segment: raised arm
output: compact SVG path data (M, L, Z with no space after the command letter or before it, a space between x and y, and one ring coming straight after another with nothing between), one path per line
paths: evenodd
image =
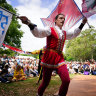
M82 29L86 23L87 22L87 18L85 16L83 20L82 21L82 22L78 28L73 31L75 32L66 32L66 39L69 40L74 38L78 36L80 33Z
M36 27L38 26L32 23L31 22L26 16L21 16L19 17L18 17L22 22L23 23L29 26L30 29L32 33L35 37L37 37L41 38L46 37L50 35L51 35L51 29L48 27L43 28L41 29Z

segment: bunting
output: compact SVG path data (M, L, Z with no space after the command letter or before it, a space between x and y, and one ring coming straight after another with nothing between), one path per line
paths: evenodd
M11 49L13 51L17 52L21 54L25 54L25 51L23 51L19 49L6 44L2 43L3 46L9 48L7 49Z

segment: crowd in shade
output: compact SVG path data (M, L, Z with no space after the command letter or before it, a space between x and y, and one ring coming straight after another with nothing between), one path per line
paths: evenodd
M38 64L39 60L38 59L24 58L25 57L21 58L12 56L14 57L7 56L5 53L3 57L2 55L0 58L0 81L4 83L10 82L14 81L25 80L29 77L33 77L38 76Z
M13 82L22 80L26 80L29 77L35 77L39 76L38 71L38 65L39 61L38 59L28 58L21 57L23 58L21 58L13 56L13 57L8 56L5 54L2 56L0 56L0 82L5 83ZM96 61L93 59L89 60L84 61L86 62L73 61L69 62L65 61L65 63L67 67L70 74L74 74L79 73L77 74L92 75L96 75ZM54 76L56 75L56 70L53 70L55 71L51 74Z

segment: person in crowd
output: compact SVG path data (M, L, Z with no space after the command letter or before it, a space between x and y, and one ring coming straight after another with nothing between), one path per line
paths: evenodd
M15 81L26 80L26 76L23 71L23 70L20 65L17 65L16 69L15 69L12 81Z
M14 66L13 64L10 68L9 72L13 77L14 73L14 72L16 68L15 64Z
M43 57L41 61L41 65L43 68L43 78L41 83L38 89L38 93L37 96L43 96L43 94L47 86L48 86L51 79L52 72L55 68L56 69L58 74L59 74L60 77L62 82L58 93L58 96L66 96L68 89L68 88L70 81L69 74L67 68L65 64L64 58L62 52L64 45L65 40L67 40L77 37L80 33L83 27L87 21L87 20L88 19L84 18L80 26L76 29L75 29L73 33L71 32L67 32L62 29L64 24L65 19L65 15L60 13L61 14L58 14L55 18L55 26L53 27L47 27L40 29L35 24L31 23L29 19L28 18L24 16L20 16L19 18L22 22L23 23L29 26L30 29L32 33L35 37L44 38L42 37L47 37L47 40L46 49L43 55Z
M43 70L43 69L41 65L40 66L42 58L44 53L44 51L46 48L47 47L43 47L43 50L40 50L39 53L39 59L38 68L38 72L39 78L36 84L39 84L40 80L42 80L42 78L43 72L42 74Z
M40 80L42 80L42 71L43 71L43 69L42 66L40 65L43 55L45 47L43 47L43 50L42 49L41 50L37 50L32 52L26 52L30 54L31 53L31 54L39 54L39 63L38 63L38 75L39 75L39 78L36 84L39 84ZM34 74L33 76L35 75L36 76L36 72L33 71L33 68L31 67L32 69L30 69L30 72ZM35 73L35 74L34 73Z
M69 73L71 74L75 74L76 73L74 69L73 69L71 65L69 68Z
M25 73L28 78L29 76L29 68L30 70L29 65L26 64L24 68L24 73Z
M38 85L40 81L41 79L42 81L42 75L43 69L41 65L40 65L43 55L44 51L42 50L40 50L39 57L39 61L38 70L39 78L37 82Z
M1 62L1 57L0 60L0 72L1 72L4 66L2 60Z
M35 77L38 75L36 71L35 70L34 66L31 65L29 71L30 76Z
M0 74L0 81L3 83L7 83L11 82L12 78L13 78L8 72L8 66L9 68L8 64L5 64L3 69L2 70Z
M95 63L94 59L92 60L90 60L90 73L93 75L95 68Z

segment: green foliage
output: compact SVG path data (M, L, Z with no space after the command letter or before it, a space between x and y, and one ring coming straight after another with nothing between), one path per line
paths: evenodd
M0 0L0 4L2 4L6 3L6 0Z
M16 52L15 52L9 49L5 50L4 51L1 47L0 49L0 53L3 57L3 54L7 54L9 56L13 56L18 53Z
M96 58L96 52L95 54L96 50L96 31L93 26L91 29L87 29L81 32L80 36L74 39L68 41L66 47L66 55L67 57L71 57L75 59L73 60L82 60L80 59L84 60L91 59L93 56L95 60Z
M23 33L20 29L21 26L20 25L17 20L16 16L13 15L11 23L6 34L4 42L5 42L9 45L14 47L21 48L21 37L23 37ZM12 9L14 8L9 4L5 1L7 0L0 0L0 6L4 8L17 15L18 15L17 10L16 9ZM7 50L9 51L7 52L13 52L11 51ZM2 53L3 53L3 52L2 51Z
M66 57L66 61L73 61L74 59L72 57L68 56Z
M35 54L31 56L35 57L33 58L39 59L39 54Z

